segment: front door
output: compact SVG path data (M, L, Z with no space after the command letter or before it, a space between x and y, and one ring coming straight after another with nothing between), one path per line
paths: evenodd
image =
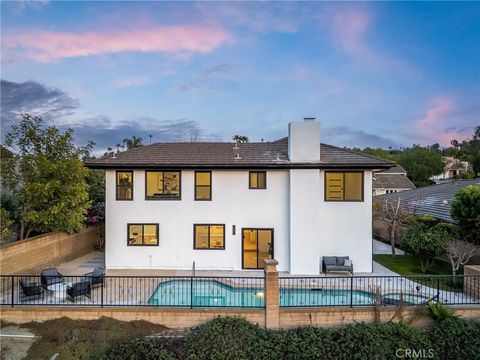
M273 259L273 229L263 229L249 228L247 229L242 229L242 268L247 269L264 269L264 259Z

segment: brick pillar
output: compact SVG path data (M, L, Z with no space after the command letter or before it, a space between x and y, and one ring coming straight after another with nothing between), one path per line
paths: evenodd
M464 266L464 293L468 296L478 299L480 299L480 266L467 265L469 266Z
M279 301L279 275L277 269L278 261L273 259L265 259L265 267L264 271L265 285L265 327L274 329L279 328L280 324Z

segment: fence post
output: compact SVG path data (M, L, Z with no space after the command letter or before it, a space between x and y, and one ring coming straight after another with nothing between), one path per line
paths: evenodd
M12 291L11 300L11 307L14 307L14 277L12 274L11 279L11 287Z
M354 307L353 306L353 276L351 276L350 285L350 308Z
M190 277L190 294L191 292L190 301L190 308L193 308L193 277Z
M273 259L265 259L264 280L264 284L265 290L264 294L265 298L265 328L280 328L280 319L279 296L279 275L277 269L278 261Z
M437 301L441 300L440 299L440 293L439 295L440 288L439 290L440 286L440 278L441 277L437 276Z
M105 275L104 277L102 280L101 285L101 308L105 307L104 306L104 283L106 279L105 280Z

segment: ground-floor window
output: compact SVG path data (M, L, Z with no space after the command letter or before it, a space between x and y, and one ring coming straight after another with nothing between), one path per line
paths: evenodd
M127 246L158 246L159 242L159 228L158 224L128 224L127 227L128 239Z
M194 249L225 249L225 224L194 224Z

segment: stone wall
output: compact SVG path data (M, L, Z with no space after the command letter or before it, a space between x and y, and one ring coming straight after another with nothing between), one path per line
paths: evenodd
M37 276L42 268L55 267L62 263L84 255L94 250L99 234L97 230L97 226L90 226L77 233L70 235L63 233L51 233L30 238L9 244L0 249L0 275L13 275L17 274L26 275L32 274Z

